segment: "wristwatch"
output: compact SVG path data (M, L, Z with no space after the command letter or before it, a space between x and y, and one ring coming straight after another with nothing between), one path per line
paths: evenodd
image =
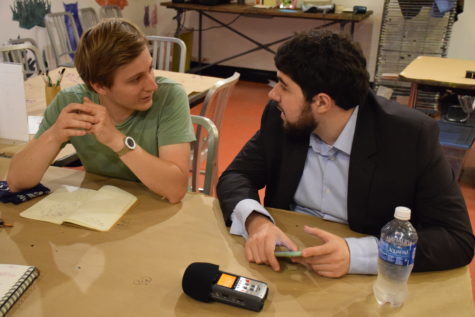
M134 150L136 147L137 146L135 141L132 137L128 136L127 135L124 139L124 147L116 153L119 157L120 157L129 152L130 151Z

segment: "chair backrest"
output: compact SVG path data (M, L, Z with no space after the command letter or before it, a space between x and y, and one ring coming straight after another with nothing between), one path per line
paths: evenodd
M118 18L122 17L122 12L120 8L118 6L114 5L107 5L100 8L100 15L101 19L108 18Z
M198 154L205 145L207 148L207 152L204 176L203 187L198 186L199 180L203 178L201 177L202 165L202 160L201 155L193 155L191 172L192 174L190 187L191 191L198 192L202 192L208 195L211 195L214 189L213 182L217 177L217 154L219 138L219 133L214 123L209 118L193 115L191 117L192 124L196 125L196 140L192 146L193 154Z
M25 79L30 76L40 71L44 73L46 69L48 69L47 61L45 59L45 51L41 52L37 43L34 39L30 38L21 38L19 37L15 39L9 39L7 43L11 45L22 44L26 43L31 45L35 48L31 49L33 55L35 64L36 64L35 69L31 69L31 61L29 61L30 65L30 71L25 70Z
M200 116L205 117L212 120L219 132L224 114L226 108L232 91L239 79L240 75L239 73L235 72L231 77L218 81L208 92L203 103L200 113ZM197 139L203 139L198 150L193 149L193 163L192 170L200 170L199 164L203 157L207 155L208 148L206 142L206 138L202 138L202 130L198 126L196 134ZM214 190L218 179L218 164L216 159L215 167L215 171L211 180L211 194ZM197 181L198 174L192 174L192 185L196 183ZM219 143L217 143L215 152L218 152Z
M186 52L186 44L181 39L173 37L159 36L146 36L149 42L152 55L153 63L153 68L157 69L166 70L172 70L173 64L173 59L178 55L178 72L185 72ZM178 54L176 55L174 54L176 49L178 49Z
M225 110L227 106L231 93L239 79L240 75L237 71L231 77L218 81L208 92L203 103L200 113L200 115L211 119L215 124L219 131L221 126Z
M2 61L22 64L23 66L24 79L36 73L45 72L45 65L41 54L38 48L29 42L26 42L21 44L15 44L3 46L0 46L1 57ZM33 56L33 60L29 53L30 51Z
M55 55L57 66L61 66L74 67L74 57L77 46L79 42L79 37L76 25L72 14L68 12L60 12L56 13L50 13L45 15L44 19L47 30Z
M18 38L14 39L9 39L8 42L10 44L18 44L29 43L38 48L39 47L34 39L30 38Z
M81 24L83 28L83 31L86 31L98 23L99 21L96 11L92 7L89 7L85 8L81 8L79 11L79 16Z

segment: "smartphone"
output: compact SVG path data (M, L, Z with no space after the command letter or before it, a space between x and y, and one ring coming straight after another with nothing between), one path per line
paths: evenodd
M298 257L302 256L302 251L275 251L274 254L277 257Z

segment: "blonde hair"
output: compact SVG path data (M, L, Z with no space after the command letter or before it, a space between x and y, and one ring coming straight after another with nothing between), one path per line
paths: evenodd
M118 18L105 19L84 33L81 38L76 53L74 62L80 76L88 88L93 90L91 83L95 83L109 88L112 86L115 72L118 68L129 63L141 54L144 49L147 45L147 41L144 35L136 25L124 19Z

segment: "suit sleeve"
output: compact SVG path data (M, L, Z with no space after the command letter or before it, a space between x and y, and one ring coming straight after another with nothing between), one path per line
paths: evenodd
M269 105L264 112L261 123L261 128L244 146L233 161L220 177L217 187L217 194L226 225L231 226L231 215L236 205L241 201L245 199L252 199L259 201L258 190L264 187L266 182L266 169L264 143L262 133L262 126L269 111Z
M454 268L469 264L473 257L475 239L473 235L465 203L454 174L443 154L442 149L438 141L438 126L434 120L428 120L423 123L419 140L417 162L419 171L413 216L413 220L419 237L416 252L414 271L430 271Z

